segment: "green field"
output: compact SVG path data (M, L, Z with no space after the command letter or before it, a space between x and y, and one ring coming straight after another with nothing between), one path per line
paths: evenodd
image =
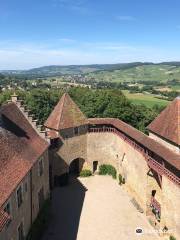
M179 91L180 93L180 85L175 85L170 88L175 91Z
M97 81L102 81L119 82L148 81L154 81L165 82L170 81L174 79L180 79L180 67L167 65L145 65L143 66L139 66L126 69L117 70L109 71L101 71L89 73L87 74L89 78L93 78Z
M133 102L133 103L138 104L143 104L147 106L148 107L152 107L156 104L160 106L164 106L168 105L169 101L161 99L159 99L151 95L139 93L134 93L132 94L128 92L130 91L124 90L123 92L127 98Z

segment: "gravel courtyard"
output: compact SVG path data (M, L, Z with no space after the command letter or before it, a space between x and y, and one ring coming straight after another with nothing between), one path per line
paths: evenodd
M109 176L93 176L95 177L83 178L78 178L77 180L73 180L67 187L56 188L53 192L52 201L53 201L52 208L52 215L49 226L46 230L42 240L118 240L153 240L160 239L154 231L154 230L148 222L144 214L139 213L131 202L131 199L119 184ZM139 227L143 229L144 233L136 236L135 229Z

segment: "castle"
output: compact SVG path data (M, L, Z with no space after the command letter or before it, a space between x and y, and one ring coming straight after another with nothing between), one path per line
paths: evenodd
M89 169L96 172L101 164L110 164L115 167L118 173L122 175L125 180L125 185L141 207L144 213L161 229L167 231L172 229L175 236L180 237L180 98L176 98L148 127L149 132L148 136L127 124L117 119L109 118L101 118L87 119L67 93L65 93L57 104L44 125L46 131L41 131L40 127L36 126L36 122L14 94L10 102L1 107L0 114L0 234L0 239L5 240L22 240L28 233L42 206L44 201L49 197L50 189L65 183L70 172L79 172L83 169Z

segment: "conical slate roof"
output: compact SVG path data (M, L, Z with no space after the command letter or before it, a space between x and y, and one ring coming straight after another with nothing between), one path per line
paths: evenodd
M47 120L44 125L45 125L45 127L56 130L59 130L74 127L86 124L87 122L87 120L85 116L74 102L66 92L61 98L57 104Z
M178 145L180 145L180 97L177 97L172 103L167 106L147 128L147 129L156 134Z

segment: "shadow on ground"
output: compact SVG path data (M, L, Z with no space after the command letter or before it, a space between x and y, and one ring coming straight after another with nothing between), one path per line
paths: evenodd
M43 237L42 240L76 240L78 231L80 218L86 191L88 191L87 190L76 177L71 177L68 186L55 188L52 193L52 208L51 213L52 211L51 217L48 228L46 229Z

